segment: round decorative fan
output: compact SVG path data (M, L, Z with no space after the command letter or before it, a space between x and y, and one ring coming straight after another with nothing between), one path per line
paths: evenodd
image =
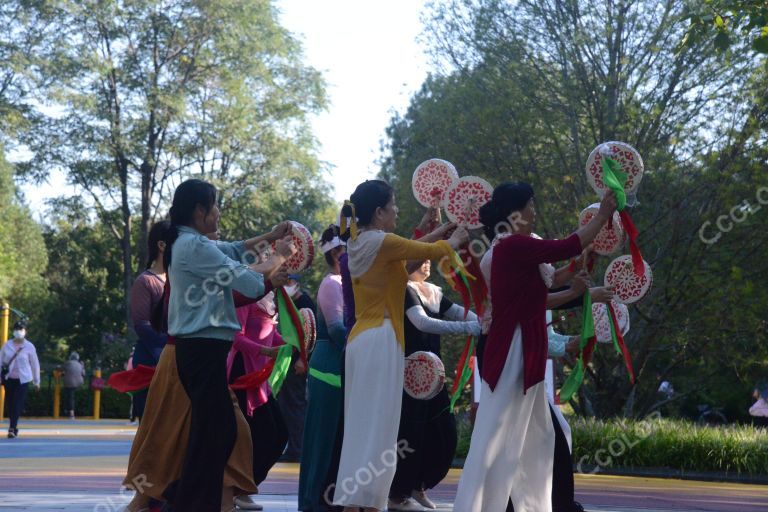
M454 182L446 192L443 204L449 220L460 226L464 226L468 229L477 229L483 227L479 215L479 209L491 199L493 192L493 187L484 179L473 176L465 176Z
M608 141L594 148L587 159L586 168L587 179L592 188L601 196L608 189L603 181L602 157L608 156L620 164L622 172L628 175L625 185L625 190L628 194L636 191L642 179L644 172L644 166L641 155L631 145L617 141Z
M626 304L634 303L645 297L651 288L653 279L651 268L643 259L644 273L641 278L635 273L632 261L631 256L627 255L617 257L608 266L605 273L605 284L614 287L614 296L617 301Z
M447 190L459 177L458 173L454 166L448 161L434 158L421 163L416 169L413 174L412 181L412 189L415 197L420 204L426 207L439 207L443 201L444 195Z
M313 350L315 346L317 335L315 316L312 310L308 308L303 308L299 310L305 335L305 340L306 352L309 356Z
M596 338L598 342L605 343L610 343L612 340L611 336L610 321L606 304L600 303L593 303L592 307ZM615 313L617 322L622 336L626 335L630 327L628 306L612 299L611 303Z
M314 244L311 233L306 227L299 223L294 221L290 221L292 228L291 236L297 252L290 257L284 264L285 268L291 273L298 273L311 265L315 254ZM272 249L275 250L275 242L272 242Z
M435 397L443 387L445 382L445 371L443 363L437 355L431 352L423 351L417 351L405 358L404 388L407 394L415 399L428 400Z

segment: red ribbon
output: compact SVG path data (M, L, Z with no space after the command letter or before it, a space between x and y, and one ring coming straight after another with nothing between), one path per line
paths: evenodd
M230 386L231 389L236 390L246 390L255 389L261 386L270 376L276 360L272 358L263 369L243 375L236 379Z
M624 228L628 235L630 246L630 251L635 272L638 277L643 277L644 273L644 265L642 256L639 248L636 242L638 235L638 231L635 226L630 215L626 210L622 210L619 214Z
M635 384L635 377L631 360L631 356L625 342L617 321L615 312L611 303L608 303L608 310L619 347L621 350L630 378L631 383Z
M117 372L110 375L107 382L108 386L120 392L125 393L139 391L148 388L155 373L155 368L139 364L134 369L125 371Z
M469 352L471 346L472 336L468 336L466 339L465 345L463 349L459 360L457 364L456 375L453 384L451 393L452 395L456 393L458 389L461 378L461 375L468 359L472 355Z

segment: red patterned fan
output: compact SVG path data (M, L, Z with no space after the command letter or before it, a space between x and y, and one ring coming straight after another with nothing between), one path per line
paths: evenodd
M617 301L624 304L629 304L634 303L642 299L649 291L652 285L652 274L650 266L643 259L644 273L642 276L638 276L634 269L631 256L627 255L623 255L616 258L609 264L605 274L605 284L614 287L614 296Z
M299 310L299 312L302 319L302 323L305 335L306 354L310 354L313 350L315 346L317 335L315 319L315 316L312 310L308 308L303 308Z
M311 265L315 254L314 244L311 233L306 227L299 223L294 221L290 221L292 228L292 240L297 250L297 252L287 260L284 264L289 273L298 273ZM271 249L275 250L275 244L273 241Z
M414 172L412 179L412 189L415 197L422 206L429 207L439 207L447 190L459 177L458 173L453 164L445 160L437 159L429 159L418 166Z
M477 229L482 227L479 216L479 209L492 198L493 188L485 179L473 176L465 176L453 183L444 196L444 207L449 220L460 226L464 226L468 229Z
M622 226L620 216L618 212L614 212L613 217L611 222L605 224L599 232L592 243L594 251L600 255L609 255L614 253L619 250L625 239L625 232ZM589 206L582 211L579 218L579 223L582 227L588 224L597 213L599 209L599 202Z
M611 141L600 145L593 149L587 160L586 167L586 171L588 182L597 193L601 196L608 189L603 181L603 173L601 161L603 155L607 150L610 154L610 157L615 160L620 164L622 172L627 173L627 180L624 188L627 193L631 193L636 191L642 179L644 172L644 165L640 154L631 146L623 142L615 141Z
M435 397L444 386L445 380L445 371L443 363L437 355L431 352L419 351L409 355L405 359L404 388L407 394L415 399L428 400Z
M608 312L606 305L602 303L593 303L592 308L596 337L598 342L604 343L608 343L612 342L610 323ZM622 336L626 335L630 328L629 313L627 306L612 299L611 303L615 313L617 322Z

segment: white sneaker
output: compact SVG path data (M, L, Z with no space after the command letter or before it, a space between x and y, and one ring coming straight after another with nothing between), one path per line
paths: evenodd
M434 510L437 508L435 504L429 498L424 490L419 490L421 491L414 490L411 495L419 504L428 509Z
M400 502L390 499L388 501L388 511L412 511L423 512L424 509L410 497L409 497Z
M237 508L243 510L256 510L260 511L263 510L263 506L253 502L249 495L243 495L234 497L234 502Z

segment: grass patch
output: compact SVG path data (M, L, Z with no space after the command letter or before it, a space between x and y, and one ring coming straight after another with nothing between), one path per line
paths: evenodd
M733 473L749 475L768 475L768 430L747 425L713 426L700 426L690 421L671 419L649 419L643 420L619 419L569 418L574 444L574 464L581 464L586 472L591 466L633 468L665 468L678 471L700 471ZM471 431L467 422L459 422L459 443L457 449L457 457L464 458L468 450Z

